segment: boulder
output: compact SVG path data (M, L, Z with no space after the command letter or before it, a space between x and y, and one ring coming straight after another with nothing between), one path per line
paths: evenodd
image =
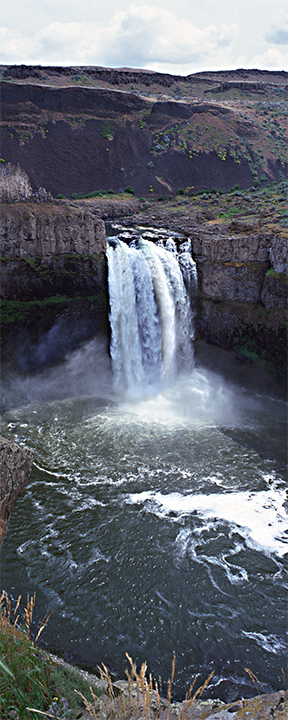
M29 480L34 457L33 451L28 448L20 446L0 436L0 456L1 460L0 473L0 547L7 529L9 518L18 498L26 486Z

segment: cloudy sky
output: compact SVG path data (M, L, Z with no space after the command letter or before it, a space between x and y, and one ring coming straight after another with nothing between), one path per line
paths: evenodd
M235 69L240 67L267 69L288 69L288 0L188 0L100 0L21 0L6 0L2 5L0 20L0 63L4 64L81 65L97 65L113 67L135 67L179 74L186 74L203 70Z

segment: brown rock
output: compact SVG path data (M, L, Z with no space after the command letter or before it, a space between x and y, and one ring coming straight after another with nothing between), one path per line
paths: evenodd
M19 496L23 491L29 480L32 464L33 464L34 454L32 450L25 447L21 447L16 444L2 437L0 439L0 457L1 461L0 474L0 547L7 528L9 518L12 511Z

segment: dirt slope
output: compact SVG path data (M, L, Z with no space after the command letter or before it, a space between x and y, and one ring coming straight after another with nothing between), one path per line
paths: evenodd
M112 70L108 68L44 68L35 66L1 66L1 158L6 162L18 163L28 174L34 188L44 186L55 195L62 193L70 198L73 193L110 189L117 193L130 184L138 196L165 197L174 196L179 187L208 190L214 187L225 191L238 182L242 188L248 188L258 179L278 180L287 174L287 150L288 134L287 111L287 73L238 70L233 72L201 73L184 77L134 70Z

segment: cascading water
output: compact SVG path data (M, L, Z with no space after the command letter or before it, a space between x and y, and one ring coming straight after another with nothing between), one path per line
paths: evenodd
M108 277L110 304L111 343L110 348L112 362L115 390L126 389L133 394L158 392L175 377L176 371L190 369L193 357L192 341L194 336L194 315L193 308L197 287L197 278L196 267L191 255L190 242L185 242L178 257L175 241L171 238L167 239L165 248L163 243L154 243L140 236L137 240L133 240L129 246L118 238L108 241L107 255L108 261Z

